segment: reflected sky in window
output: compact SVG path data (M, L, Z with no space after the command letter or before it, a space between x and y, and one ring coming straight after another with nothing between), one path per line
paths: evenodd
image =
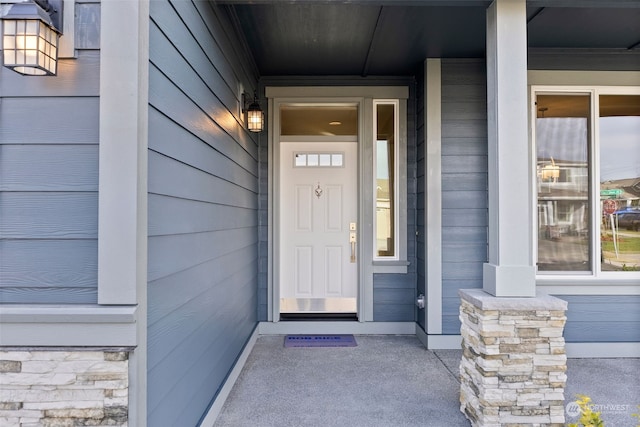
M600 157L601 155L600 179L602 182L607 181L640 177L640 117L636 116L620 117L600 117Z

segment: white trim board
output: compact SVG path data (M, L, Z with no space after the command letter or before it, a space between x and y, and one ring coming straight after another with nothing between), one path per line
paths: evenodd
M0 346L14 346L27 347L54 346L58 347L69 346L130 347L138 345L136 329L139 314L136 306L112 306L104 307L79 305L75 306L56 305L36 306L24 305L8 306L4 305L0 313Z
M601 343L566 343L566 353L568 358L640 358L640 342L617 342ZM416 335L425 346L430 350L445 349L453 349L460 350L462 339L461 335L428 335L416 324Z
M146 291L147 272L147 188L149 51L148 45L149 0L142 0L134 2L101 2L100 67L99 180L98 221L98 303L107 305L134 304L140 303L139 293Z
M460 350L462 340L461 335L433 335L427 334L417 323L415 333L417 337L426 348L430 350Z
M527 75L528 85L545 85L568 86L638 86L640 79L640 72L636 71L583 71L561 70L528 70Z
M426 279L425 289L427 305L426 310L419 313L425 316L425 322L428 333L437 334L442 333L442 183L442 96L441 59L426 59L425 64L425 77L424 97L425 101L424 118L426 128L425 143L425 204L424 217L426 237L424 235L426 250Z
M244 367L249 356L252 351L259 336L259 325L254 330L237 360L233 368L229 374L215 399L199 426L202 427L213 427L213 426L221 411L231 391Z
M264 95L268 98L277 98L296 97L304 99L307 98L323 98L330 97L334 98L351 97L367 97L383 99L409 99L409 90L406 84L404 83L397 86L281 86L266 86Z
M129 424L145 426L147 422L147 249L148 147L149 40L150 0L133 1L103 1L100 6L100 92L98 238L98 303L104 305L137 305L137 317L131 333L137 347L131 360L129 400ZM94 337L101 339L99 332Z
M640 358L640 342L613 342L609 343L566 343L566 352L568 358Z

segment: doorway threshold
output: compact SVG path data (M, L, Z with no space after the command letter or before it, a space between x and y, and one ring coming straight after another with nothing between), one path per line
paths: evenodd
M280 313L280 321L319 321L323 322L332 321L358 321L357 313Z
M415 322L373 322L351 321L333 321L323 319L312 321L307 320L291 321L266 321L260 322L259 327L260 335L314 334L344 334L367 335L415 335L417 326Z

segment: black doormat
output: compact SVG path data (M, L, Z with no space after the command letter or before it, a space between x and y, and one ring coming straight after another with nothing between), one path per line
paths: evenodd
M289 348L296 347L354 347L358 345L353 335L286 335L284 342L284 346Z

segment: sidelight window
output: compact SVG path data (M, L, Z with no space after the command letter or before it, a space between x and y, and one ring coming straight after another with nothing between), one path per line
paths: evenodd
M375 203L374 228L375 232L374 253L374 258L397 258L397 242L398 228L397 215L398 209L397 186L398 182L396 161L397 157L398 123L398 101L374 101L375 116L374 131L375 138L374 149L374 171L375 181L374 197Z

